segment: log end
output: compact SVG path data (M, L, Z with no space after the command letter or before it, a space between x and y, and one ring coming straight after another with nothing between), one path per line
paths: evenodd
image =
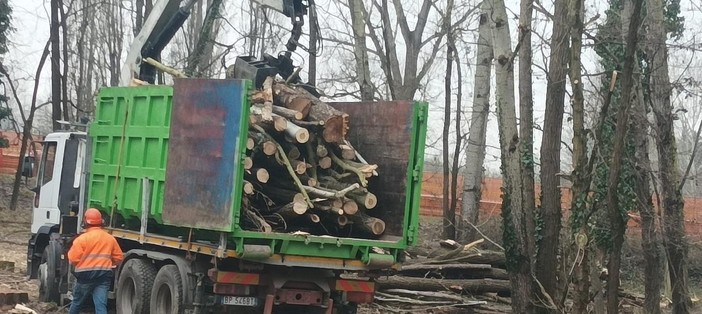
M320 218L318 215L314 214L308 214L308 216L309 220L313 223L319 223L321 219Z
M244 181L243 188L244 193L248 195L253 195L254 193L254 189L253 185L249 182L248 181Z
M338 217L337 218L337 222L339 225L340 226L344 226L348 224L348 218L345 216L340 216Z
M294 202L293 207L293 212L299 215L300 215L304 214L307 210L308 208L306 203L302 202Z
M247 138L246 148L249 150L251 150L255 147L255 143L254 139L249 137L250 138Z
M347 200L349 201L344 202L343 207L343 212L347 215L355 215L358 211L359 208L358 207L357 203L352 200Z
M244 169L249 170L253 167L253 161L251 157L245 157L244 162Z
M264 154L270 156L274 155L277 150L276 144L274 142L270 141L267 141L263 143L263 150Z
M328 169L331 167L332 163L332 159L329 157L322 157L318 162L320 168L324 169Z
M298 130L295 134L295 141L302 144L307 142L308 141L310 137L309 132L308 130L303 128L303 129Z
M377 197L373 194L369 192L368 192L366 198L365 196L364 205L367 209L372 209L376 207L377 205Z
M384 233L386 226L384 221L379 219L372 219L369 226L371 229L374 235L380 235Z
M266 169L262 168L256 171L256 177L259 182L263 183L267 183L270 177L269 173Z

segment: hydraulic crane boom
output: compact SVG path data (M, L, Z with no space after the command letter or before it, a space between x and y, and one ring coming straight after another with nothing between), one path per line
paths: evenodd
M126 62L121 71L120 86L129 86L134 77L153 84L155 80L156 69L152 66L143 62L147 58L160 59L160 55L167 44L171 41L175 34L188 18L191 9L198 0L161 0L155 2L150 13L132 44L128 53ZM277 58L268 55L264 56L264 62L277 69L283 76L287 77L293 74L291 54L296 49L298 41L302 33L302 28L307 7L303 4L303 0L251 0L260 5L277 11L291 18L293 26L291 36L286 45L287 50Z

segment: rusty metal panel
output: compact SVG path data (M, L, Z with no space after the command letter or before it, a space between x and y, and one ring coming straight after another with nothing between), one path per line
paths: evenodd
M350 128L348 138L350 142L370 164L378 164L379 176L369 179L369 190L376 194L378 198L378 208L367 213L386 221L385 236L402 236L406 219L406 200L408 176L408 162L412 153L411 149L413 102L405 101L389 101L387 102L367 102L329 103L335 108L349 114L350 118Z
M247 129L249 82L241 80L181 79L175 81L164 198L163 220L166 224L201 229L224 231L232 231L234 210L239 208L241 197L244 146Z

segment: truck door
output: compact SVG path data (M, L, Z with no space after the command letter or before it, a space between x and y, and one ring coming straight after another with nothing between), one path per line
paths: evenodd
M72 210L77 212L78 208L79 193L82 171L83 156L85 149L85 137L72 134L70 136L53 139L48 139L44 142L35 192L33 216L31 231L35 234L42 225L59 225L61 215L69 215Z

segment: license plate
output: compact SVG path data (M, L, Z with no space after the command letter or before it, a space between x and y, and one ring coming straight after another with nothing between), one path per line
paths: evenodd
M222 296L221 299L221 304L225 305L248 306L257 306L258 304L258 298L254 297L250 297L230 296Z

